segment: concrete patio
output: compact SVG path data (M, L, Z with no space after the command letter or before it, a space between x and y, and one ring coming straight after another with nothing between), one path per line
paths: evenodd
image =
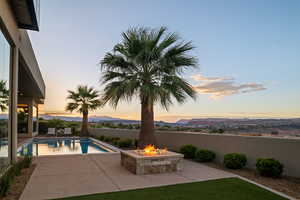
M184 160L184 170L180 172L162 174L148 175L135 175L120 166L120 153L108 153L106 154L74 155L38 157L33 161L37 164L37 166L20 198L22 200L30 200L49 199L97 193L101 193L134 189L175 184L224 178L231 177L235 177L236 175L212 168L208 167L204 165L186 160Z

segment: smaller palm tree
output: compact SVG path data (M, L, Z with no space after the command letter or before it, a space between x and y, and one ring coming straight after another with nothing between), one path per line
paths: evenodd
M71 112L76 111L82 114L83 115L82 120L81 132L81 136L87 136L89 135L88 128L88 115L89 111L92 111L97 109L101 107L102 103L99 97L99 92L92 87L89 87L85 85L79 85L75 91L68 90L69 95L68 95L67 99L71 101L66 105L66 111L70 111Z

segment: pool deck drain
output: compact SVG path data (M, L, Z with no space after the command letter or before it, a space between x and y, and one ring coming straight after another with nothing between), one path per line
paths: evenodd
M37 166L20 198L22 200L34 200L60 198L65 197L99 193L119 191L151 187L208 180L232 177L236 177L238 176L221 170L216 169L197 163L186 160L183 161L184 170L180 172L176 172L160 174L142 175L135 175L123 168L120 163L120 153L108 153L105 154L71 155L63 156L54 156L36 157L34 160Z

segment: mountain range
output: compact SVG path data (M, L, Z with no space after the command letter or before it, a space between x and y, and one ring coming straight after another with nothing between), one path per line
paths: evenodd
M90 116L89 118L89 122L95 122L93 123L102 122L111 122L115 123L132 124L136 124L140 123L140 120L133 120L117 118L106 116ZM58 119L66 121L82 121L82 117L69 116L51 115L45 114L41 114L43 115L39 115L39 117L44 119L47 120L54 119ZM168 125L173 125L176 123L172 123L161 121L155 121L155 124Z
M82 121L82 117L68 116L52 115L43 114L38 117L40 117L46 120L55 119L60 119L66 121ZM94 122L111 121L118 121L122 120L127 121L133 121L131 120L127 120L119 118L115 118L107 116L90 116L89 118L89 122Z

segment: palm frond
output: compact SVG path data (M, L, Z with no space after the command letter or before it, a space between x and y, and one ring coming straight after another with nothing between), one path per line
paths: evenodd
M7 111L9 102L9 90L7 88L7 81L1 80L0 81L0 111L3 112Z
M159 103L166 109L172 104L172 99L176 99L179 103L183 103L189 97L196 98L196 93L191 85L180 76L185 70L198 66L197 58L188 54L195 48L191 42L185 42L181 41L179 36L175 33L167 33L167 27L162 27L158 29L153 29L142 27L131 28L122 34L122 41L114 47L112 52L107 53L101 61L101 69L103 73L101 82L105 85L103 99L104 103L110 103L113 107L117 107L118 103L123 100L130 101L134 96L139 97L142 102L146 101L152 104Z
M73 91L69 90L68 93L67 100L69 100L69 101L65 109L66 111L70 111L71 112L76 111L82 113L89 110L95 110L103 106L103 102L101 101L99 91L95 90L93 87L89 87L85 85L80 85L75 89L77 90Z

